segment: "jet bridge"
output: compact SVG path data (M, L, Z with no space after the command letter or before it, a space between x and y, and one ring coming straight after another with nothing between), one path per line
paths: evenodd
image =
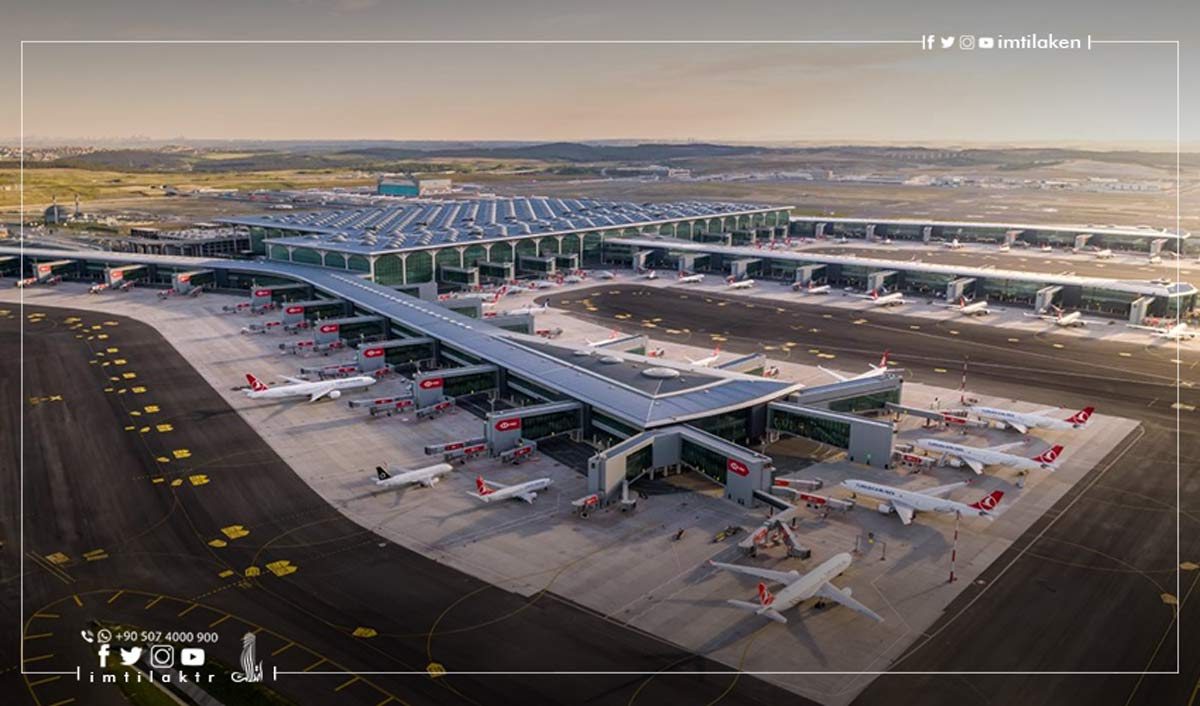
M1149 257L1153 258L1157 257L1161 254L1163 247L1168 241L1164 238L1153 239L1149 244Z
M1025 231L1017 229L1015 230L1008 230L1005 234L1003 244L1011 247L1024 232Z
M734 258L728 262L728 272L731 277L735 279L742 279L746 277L755 274L757 270L756 265L761 265L761 258L748 257Z
M770 458L688 425L678 425L666 428L650 430L629 438L593 456L588 463L588 491L599 495L605 505L617 498L625 482L686 469L699 472L725 487L724 497L740 504L753 507L759 503L755 490L768 491L771 485L774 468Z
M441 369L419 373L414 376L414 394L418 408L424 408L444 399L476 394L498 388L499 370L496 365L484 364Z
M178 272L172 273L171 290L175 293L181 295L187 295L196 290L215 283L215 272L210 269L202 269Z
M1047 311L1054 305L1056 296L1063 290L1063 286L1051 285L1038 290L1036 294L1034 306L1034 312L1041 313Z
M1143 325L1148 314L1150 308L1155 300L1154 296L1142 296L1130 303L1129 318L1129 324L1134 325Z
M887 286L889 280L894 279L897 275L897 270L879 270L867 274L867 291L880 291Z
M716 369L748 374L760 374L765 371L767 358L763 353L753 353L738 357L715 366Z
M281 323L285 328L295 328L307 321L327 317L342 317L349 313L349 305L342 299L311 299L305 300L288 302L283 308Z
M121 287L127 281L132 282L145 277L146 266L142 265L128 265L124 266L105 268L105 283L111 288Z
M583 408L581 403L565 401L548 403L498 411L488 414L485 424L485 434L487 442L494 453L516 447L523 440L536 440L583 429Z
M19 256L13 256L0 256L0 276L8 276L15 273L19 274L20 260Z
M648 341L647 335L642 334L623 334L601 342L597 342L591 346L592 350L597 351L612 350L616 351L643 354L646 348Z
M795 271L795 283L806 286L813 282L815 273L826 268L826 264L805 264L797 267Z
M973 294L976 278L968 277L958 277L947 283L946 294L946 301L952 303L957 303L959 299L968 296L968 294Z
M782 434L811 439L827 445L846 450L848 460L876 467L889 468L891 459L894 425L889 421L870 419L855 414L784 402L773 402L768 404L768 428Z
M1078 251L1084 249L1093 236L1093 234L1087 233L1080 233L1075 236L1074 243L1074 249Z

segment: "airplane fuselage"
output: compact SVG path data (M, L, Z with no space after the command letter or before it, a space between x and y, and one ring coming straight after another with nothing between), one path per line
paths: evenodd
M985 466L996 465L1005 466L1021 470L1036 470L1047 466L1034 460L998 451L958 444L930 438L923 438L915 441L915 445L925 450L965 459L973 460Z
M375 378L368 376L356 376L344 378L322 381L289 384L272 387L262 390L250 390L245 395L252 399L283 399L295 397L309 397L325 389L330 389L324 396L335 399L340 396L341 391L359 389L369 387L377 382Z

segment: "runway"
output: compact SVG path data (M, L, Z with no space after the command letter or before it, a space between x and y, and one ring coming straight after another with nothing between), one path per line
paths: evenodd
M160 631L216 632L221 640L208 648L208 660L237 668L244 633L254 632L266 672L290 672L267 686L295 704L383 704L680 703L773 704L803 701L759 680L743 676L670 673L727 669L543 592L526 600L388 542L348 520L307 486L154 330L129 318L37 306L0 315L0 427L6 439L23 439L24 477L6 473L0 493L0 601L6 635L23 634L25 668L44 673L21 676L16 641L0 645L0 691L6 703L115 705L127 703L115 687L87 684L88 671L99 671L95 648L80 640L79 631L92 620ZM646 674L478 675L469 672L624 671L633 668ZM18 468L22 445L8 443L2 448L5 468ZM24 497L24 577L19 577L20 497ZM17 331L24 322L24 356Z
M863 370L887 348L908 379L956 389L967 357L969 391L1067 407L1095 404L1097 411L1141 420L1143 430L1092 471L957 599L939 622L890 668L894 671L1174 671L1176 663L1176 608L1192 594L1198 572L1176 570L1176 462L1179 457L1182 491L1181 561L1196 560L1200 552L1194 509L1200 502L1197 465L1188 462L1200 451L1200 426L1195 415L1200 396L1192 385L1200 380L1196 348L1112 343L974 325L957 320L937 321L882 312L753 299L692 289L605 285L538 299L586 319L663 340L669 358L672 340L705 348L717 339L728 353L764 352L769 356L852 371ZM885 676L873 682L856 704L961 704L965 702L1052 704L1186 704L1200 674L1200 644L1193 638L1200 621L1190 612L1183 617L1182 676ZM1177 371L1186 386L1176 387Z

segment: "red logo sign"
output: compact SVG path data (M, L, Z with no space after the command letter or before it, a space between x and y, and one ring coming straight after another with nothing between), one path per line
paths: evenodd
M443 451L451 451L460 449L464 446L464 442L455 442L444 445Z
M381 348L373 348L367 349L363 352L364 357L369 358L374 358L379 357L384 355L384 350Z
M44 275L48 274L52 271L52 267L48 264L39 264L37 267L37 271L39 275Z
M727 461L727 470L741 476L748 476L750 471L746 465L734 459L730 458Z
M498 431L507 431L516 430L521 428L521 418L510 418L500 420L495 423L494 428Z
M431 378L420 381L419 385L421 389L434 389L443 387L444 383L443 378Z
M123 280L124 273L120 270L111 270L110 273L110 278L113 283Z
M335 333L339 331L339 324L325 324L320 327L320 333Z
M271 290L267 289L258 289L253 292L253 296L258 298L269 297L271 296Z
M523 456L528 454L532 452L534 447L530 446L526 446L514 450L513 455L515 457Z
M487 446L486 444L477 444L463 449L464 454L473 454L480 453L486 450Z
M303 306L289 306L285 310L286 314L292 315L299 314L303 314L304 310Z

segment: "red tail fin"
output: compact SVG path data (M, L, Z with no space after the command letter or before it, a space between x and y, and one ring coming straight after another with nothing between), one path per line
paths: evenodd
M478 494L482 496L490 494L495 492L488 488L484 480L481 476L476 476L476 485Z
M1071 423L1081 425L1086 424L1094 411L1094 407L1090 406L1089 405L1065 420Z
M888 359L890 354L890 350L885 350L880 360L879 367L882 368L887 368Z
M247 373L246 378L250 386L253 391L263 391L268 389L266 385L254 376L253 374Z
M774 602L775 597L764 583L758 583L758 595L761 606L769 606Z
M1063 450L1062 445L1056 445L1032 459L1038 462L1045 464L1052 464L1059 456Z
M974 509L989 511L996 508L1005 492L997 490L974 503L969 506Z

